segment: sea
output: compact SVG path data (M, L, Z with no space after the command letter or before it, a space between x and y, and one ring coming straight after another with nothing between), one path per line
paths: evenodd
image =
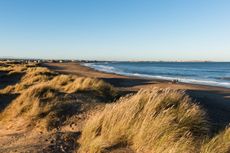
M83 65L87 66L96 70L106 72L119 74L129 76L134 76L151 78L169 80L177 80L180 82L196 84L205 85L216 86L230 88L230 62L99 62L95 62L83 63Z

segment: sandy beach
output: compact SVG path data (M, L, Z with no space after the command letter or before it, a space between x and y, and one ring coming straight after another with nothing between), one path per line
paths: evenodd
M44 63L41 65L47 67L50 69L57 72L65 74L74 74L72 75L91 77L102 79L123 91L126 93L129 92L135 92L142 88L149 87L171 88L185 90L188 95L189 95L207 111L208 115L213 126L213 130L216 131L222 130L224 128L230 123L230 89L221 87L217 87L204 85L199 85L183 83L173 83L166 80L152 79L136 77L125 76L116 74L101 72L88 67L84 66L79 63L69 62L71 63Z
M116 74L101 72L85 66L78 62L54 63L56 62L39 63L33 62L29 63L17 62L9 62L1 61L0 80L0 153L22 152L73 153L95 153L99 152L112 153L136 153L137 148L145 146L147 142L151 140L151 144L156 145L162 137L164 141L153 148L165 149L168 153L174 145L185 145L182 152L186 152L206 153L206 148L209 149L209 145L214 146L218 146L212 144L216 137L220 137L217 142L221 145L229 142L228 140L222 141L223 137L228 136L230 119L230 89L219 87L181 83L177 83L165 80L125 76ZM171 143L172 147L165 148L165 143ZM103 146L101 148L95 147L95 145ZM179 141L173 141L178 138L179 136ZM176 150L181 148L176 147ZM128 137L133 138L129 140Z

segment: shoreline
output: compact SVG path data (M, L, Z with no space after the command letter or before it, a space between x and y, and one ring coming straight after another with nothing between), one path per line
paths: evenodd
M220 82L213 80L206 80L190 78L182 78L174 77L160 76L160 75L158 76L143 74L134 73L122 72L110 70L111 69L106 70L106 66L102 65L103 66L100 71L100 67L96 67L98 66L93 63L81 62L80 65L83 66L91 68L93 70L98 71L104 73L114 74L117 75L121 75L129 77L134 77L147 79L167 81L170 82L186 84L195 85L207 86L212 87L216 87L230 89L229 83L227 82ZM108 66L109 68L111 67L109 66ZM114 68L113 66L112 68Z
M204 85L200 85L185 83L172 83L171 81L156 79L149 79L137 77L133 77L120 75L111 73L107 73L92 69L92 68L81 65L81 63L71 62L67 63L42 63L41 65L59 73L64 74L70 74L78 76L90 77L95 78L101 79L111 84L115 87L120 91L124 92L124 94L136 92L142 88L150 87L169 88L183 90L197 103L206 110L209 119L213 126L212 130L216 132L220 130L225 128L230 122L230 89L222 87L216 87Z
M165 79L156 78L152 78L141 76L134 76L124 75L116 73L110 72L101 71L90 67L88 66L83 65L84 62L69 62L65 63L44 63L41 65L50 68L55 71L62 73L77 75L82 76L99 78L100 79L115 78L122 78L140 80L145 80L152 84L152 82L160 84L163 83L168 83L169 85L188 86L191 88L203 88L207 89L211 91L217 91L217 90L221 91L225 91L230 94L230 88L219 86L208 85L202 84L189 83L183 82L179 82L173 83L173 81ZM77 72L73 70L72 72L67 68L69 65L71 69L74 66L77 70L81 70L77 73Z

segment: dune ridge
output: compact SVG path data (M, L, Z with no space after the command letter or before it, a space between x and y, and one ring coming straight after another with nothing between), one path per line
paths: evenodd
M170 89L159 89L155 88L153 89L140 90L137 94L122 99L114 104L106 106L105 110L97 115L87 122L82 134L82 140L81 138L83 152L101 152L116 145L121 144L131 145L132 148L137 152L155 152L159 153L178 152L198 152L198 149L205 137L209 132L208 122L205 118L205 112L198 107L197 105L192 103L190 98L183 93L183 92Z

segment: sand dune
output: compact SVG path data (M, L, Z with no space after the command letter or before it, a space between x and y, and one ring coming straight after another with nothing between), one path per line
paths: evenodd
M14 151L19 152L57 152L61 151L68 152L76 150L78 145L74 141L79 137L79 133L86 118L96 110L101 109L106 101L107 103L116 96L116 90L110 85L101 80L84 77L79 77L68 75L60 75L45 68L34 66L33 68L23 65L22 77L13 84L6 86L0 90L1 96L0 102L5 104L1 104L0 123L0 152L10 152ZM5 78L11 80L11 74L14 74L16 67L21 67L22 65L12 65L8 72L1 76L5 82Z
M230 132L226 125L230 122L229 99L229 89L213 87L192 85L188 84L174 84L170 82L162 80L151 80L143 78L129 77L99 72L80 65L77 63L44 63L40 65L33 63L24 64L20 63L7 63L1 62L0 73L0 152L77 152L88 153L109 152L118 153L122 152L127 153L147 153L151 152L155 153L170 152L174 153L181 152L202 153L213 152L228 153L230 146Z

